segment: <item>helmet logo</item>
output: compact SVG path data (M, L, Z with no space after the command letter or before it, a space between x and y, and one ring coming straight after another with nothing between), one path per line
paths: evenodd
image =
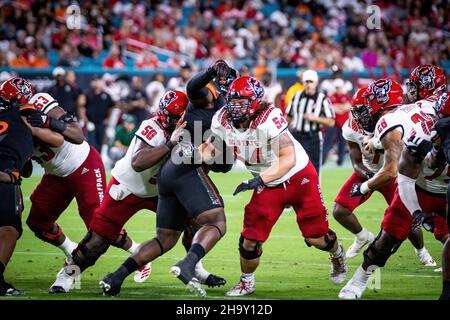
M434 68L432 67L425 67L418 70L417 70L419 81L422 86L427 89L434 89L434 81L435 75Z
M258 98L262 98L264 94L264 90L259 81L254 78L250 77L247 81L249 85L252 89L257 99Z
M376 98L378 103L386 102L390 101L389 100L388 92L390 91L392 83L390 80L381 80L375 82L372 87L372 93L375 97Z
M159 107L161 110L165 110L171 103L177 99L177 94L173 91L169 91L160 102Z
M32 93L30 87L27 82L22 79L17 78L12 81L11 82L12 85L18 89L23 95L24 96L28 98L31 98Z

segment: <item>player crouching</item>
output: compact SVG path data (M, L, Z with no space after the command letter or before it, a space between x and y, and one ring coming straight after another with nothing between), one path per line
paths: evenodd
M286 205L291 205L296 212L298 225L308 246L312 246L330 253L331 265L331 280L336 284L342 283L346 278L347 268L344 249L338 242L336 234L328 227L327 212L322 199L317 173L302 146L296 141L288 130L287 123L279 108L275 108L263 102L264 90L259 81L252 77L244 76L234 81L228 91L226 106L216 112L211 126L215 139L210 139L200 148L205 162L213 156L217 158L223 140L227 146L234 149L235 157L245 162L247 169L256 177L240 184L235 191L234 195L246 190L254 189L250 203L245 207L244 224L239 241L241 276L239 283L226 294L230 296L243 296L255 292L255 272L259 264L263 244L268 238L272 228L282 213Z

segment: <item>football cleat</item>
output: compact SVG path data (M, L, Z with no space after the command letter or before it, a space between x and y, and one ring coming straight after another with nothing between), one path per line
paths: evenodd
M102 279L99 283L99 284L103 291L103 295L116 296L120 295L121 286L123 282L120 280L115 278L114 274L110 273Z
M54 294L67 293L73 288L76 280L65 272L65 268L63 267L58 273L55 281L49 289L48 291L50 294Z
M17 289L10 284L5 282L0 282L0 296L20 296L25 295L25 292Z
M367 239L361 240L363 241L359 240L356 236L354 241L347 251L346 253L346 257L348 258L352 258L356 256L363 248L365 246L369 244L374 241L374 237L373 233L369 232L368 231L368 235Z
M433 271L437 273L442 273L442 267L440 267L436 269Z
M213 274L209 274L209 275L204 281L200 280L201 283L206 285L211 288L212 287L218 287L223 286L226 284L226 280L224 278L217 276Z
M208 287L212 287L221 286L226 284L226 280L223 278L210 273L204 268L201 259L195 266L195 277L199 280L201 284L204 284L208 286Z
M344 249L342 245L340 245L341 250L341 254L339 257L335 257L331 255L330 256L331 266L330 273L330 277L331 281L335 284L339 284L343 282L346 278L348 270L348 268L346 262L346 258L344 253Z
M416 254L419 259L420 262L425 266L429 267L433 267L437 265L433 258L431 256L426 248L423 248L423 249L419 251L420 250L415 249Z
M140 268L136 271L135 270L134 281L137 283L141 283L147 280L150 276L152 271L152 268L151 261Z
M340 291L338 295L339 299L346 299L353 300L361 298L367 286L370 276L360 265L356 271L354 275Z
M193 271L185 260L181 260L170 268L170 272L176 277L184 283L190 292L199 296L204 297L206 296L206 291L202 288L199 280L195 276Z
M245 281L241 278L239 283L226 293L226 296L234 297L248 295L252 294L255 290L255 285L254 281Z

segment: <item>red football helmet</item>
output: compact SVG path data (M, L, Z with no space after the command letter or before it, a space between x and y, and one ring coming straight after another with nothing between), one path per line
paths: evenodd
M26 104L36 92L33 86L26 80L22 78L16 77L5 81L1 84L0 89L0 94L3 99L11 103Z
M255 114L255 113L263 103L264 89L260 82L255 78L248 76L244 76L238 78L231 84L227 94L225 108L229 120L235 124L239 124L245 121ZM248 103L243 104L235 101L239 99L246 99Z
M367 86L363 86L357 90L352 98L351 102L351 106L350 110L353 117L356 121L364 130L369 131L373 131L372 127L373 128L376 123L372 123L372 119L368 102L366 95Z
M400 84L390 79L381 79L371 83L363 92L358 92L355 96L355 107L357 102L366 107L360 108L353 107L352 114L357 122L363 127L363 129L369 132L373 132L375 125L379 118L383 110L402 104L403 100L403 90Z
M413 70L410 75L408 80L406 82L407 88L408 98L414 102L418 100L424 99L438 92L446 87L446 78L444 73L442 69L436 66L429 64L424 65L420 65Z
M173 130L186 109L188 105L189 101L185 93L177 90L172 90L165 93L163 97L160 100L159 105L159 109L158 115L160 122L165 129Z

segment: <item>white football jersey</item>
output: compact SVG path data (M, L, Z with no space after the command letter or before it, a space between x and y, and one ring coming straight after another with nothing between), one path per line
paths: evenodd
M34 148L33 159L37 161L44 168L46 173L61 177L66 177L78 169L88 157L90 150L89 144L85 141L81 144L74 144L64 140L63 144L59 147L55 148L49 147L43 144L39 144ZM46 93L36 93L29 101L38 109L47 114L53 109L59 105L57 101L50 95Z
M373 134L368 133L359 126L354 118L351 115L344 124L342 128L342 133L343 137L347 140L358 144L360 148L362 155L362 161L365 167L366 167L374 173L379 171L383 165L384 161L384 150L380 149L376 149L376 153L370 153L364 152L362 145L363 142L372 138Z
M245 130L237 130L227 118L225 109L222 108L216 112L212 120L211 131L218 136L230 147L234 148L234 157L244 162L248 170L256 176L267 169L278 160L278 150L272 150L274 139L285 133L288 134L295 147L296 163L284 176L267 184L269 186L275 186L286 181L295 174L304 168L308 165L309 158L302 146L291 134L288 130L288 125L279 108L270 107L265 110L255 119L250 124L249 128Z
M446 194L450 177L450 169L448 164L434 169L429 168L423 160L422 164L422 168L418 178L417 177L416 183L419 187L431 193ZM431 141L431 133L434 123L430 118L429 120L416 124L411 131L409 135L403 138L405 145L410 146L418 145L422 140ZM413 137L413 139L409 138Z
M139 139L153 147L159 146L165 143L169 138L164 130L155 118L151 118L142 122L131 143L125 156L117 162L111 173L114 178L124 187L128 189L133 194L140 197L145 198L157 196L158 192L157 193L156 177L160 167L166 158L161 159L159 162L152 167L140 172L135 171L132 166L132 158L136 148L138 139Z
M428 120L429 118L422 108L417 104L417 103L400 106L390 112L383 115L377 122L375 127L374 140L374 144L377 149L384 149L381 142L383 138L389 131L394 130L399 130L402 134L402 138L409 135L415 124Z

